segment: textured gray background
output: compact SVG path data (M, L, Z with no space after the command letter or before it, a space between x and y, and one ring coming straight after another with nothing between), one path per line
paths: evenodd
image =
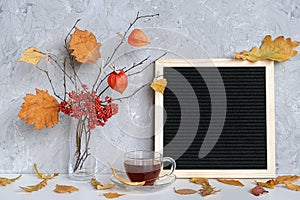
M300 0L256 1L252 0L228 1L211 0L187 1L145 0L141 1L93 0L0 0L0 60L1 66L0 77L0 125L1 129L0 140L0 173L21 172L32 172L32 163L37 162L43 170L66 172L69 152L68 141L69 126L70 120L65 116L61 115L59 124L52 129L45 129L41 131L34 131L32 126L27 125L16 116L26 93L34 93L34 87L51 90L48 83L44 76L30 65L16 62L23 50L32 45L59 55L63 54L63 39L77 18L82 18L78 28L91 30L103 44L101 51L103 56L108 56L113 47L116 32L125 30L138 11L144 14L159 13L160 17L149 20L142 20L136 25L144 29L152 43L149 47L137 50L127 46L120 51L114 62L120 65L128 65L149 55L156 56L165 51L171 52L169 57L202 58L215 58L232 57L235 51L247 50L255 45L259 45L265 34L270 34L274 37L281 35L300 41ZM300 173L300 61L298 56L284 63L275 64L276 137L276 163L277 173ZM92 146L95 156L103 163L116 161L123 151L134 149L151 149L153 93L150 89L146 88L129 100L124 101L120 109L120 113L116 116L103 128L96 130ZM128 94L138 85L150 81L153 77L153 68L131 79ZM54 82L59 83L61 77L53 76Z

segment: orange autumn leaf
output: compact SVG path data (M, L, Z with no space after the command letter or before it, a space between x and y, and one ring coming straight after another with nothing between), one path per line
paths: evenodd
M110 199L115 198L117 198L121 196L124 196L126 194L122 194L110 192L108 193L103 193L103 196Z
M276 181L276 184L280 184L291 183L300 179L300 176L296 175L285 175L281 176L278 176L275 181Z
M8 179L10 178L0 177L0 186L5 186L14 182L22 177L22 175L17 176L19 177Z
M55 98L50 95L49 94L47 90L46 91L40 90L36 88L36 95L32 94L27 94L24 98L25 102L22 104L21 109L18 114L18 116L28 124L30 124L34 125L34 129L43 129L45 125L47 127L52 127L56 124L58 123L59 104Z
M174 188L175 193L183 195L186 195L193 194L197 193L197 191L192 189L179 189L177 190Z
M272 179L270 180L269 180L266 182L257 182L255 181L258 186L260 186L268 188L274 189L276 185L276 182Z
M69 193L78 192L79 190L79 189L73 186L61 185L56 184L56 187L54 191L57 193Z
M291 183L287 183L285 184L288 189L296 191L300 191L300 186L298 185L296 185Z
M146 45L150 44L150 43L147 37L144 32L140 29L134 29L130 34L128 38L128 44L130 44L132 46L138 47L142 46L146 46Z
M236 186L244 186L240 181L231 179L217 179L217 181L222 183Z
M296 47L300 44L298 41L292 41L291 38L283 39L285 38L282 36L277 37L274 41L270 35L266 35L259 49L257 47L253 47L250 51L245 51L245 50L240 54L236 52L235 53L235 58L244 60L248 60L253 62L261 60L271 60L281 62L283 62L287 60L291 57L293 57L297 55L297 51L293 49Z
M19 186L21 189L27 192L32 192L37 191L45 187L46 187L46 186L48 182L47 178L46 180L45 178L44 180L39 183L40 184L30 186L22 187L24 186Z
M86 30L81 30L76 27L75 26L75 31L72 35L71 33L71 38L68 44L69 44L69 48L74 51L70 54L75 57L77 61L82 63L93 64L101 57L99 51L101 44L97 42L96 38L94 34Z
M192 178L189 180L191 183L200 184L204 184L202 183L209 184L208 179L207 178L195 177L196 178Z
M216 189L209 184L204 183L203 182L202 187L200 190L200 194L203 196L207 196L213 194L217 192L219 192L222 190L214 190Z

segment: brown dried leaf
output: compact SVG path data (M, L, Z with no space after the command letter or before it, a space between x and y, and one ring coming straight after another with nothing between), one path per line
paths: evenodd
M286 175L284 176L278 176L275 181L276 181L276 184L280 184L291 183L295 181L300 179L300 176L296 175Z
M37 167L37 165L38 164L34 163L34 170L35 174L39 177L37 178L44 179L50 179L55 178L53 177L60 175L57 173L52 174L54 175L49 174L46 174L40 173Z
M0 178L0 186L6 186L7 184L11 184L11 183L16 181L16 180L20 179L22 175L19 175L18 177L10 179L9 178L1 177Z
M215 188L208 184L204 183L202 185L202 189L200 189L200 192L202 196L207 196L213 194L217 192L219 192L222 190L215 190Z
M196 178L191 178L190 181L192 183L199 184L203 184L204 183L209 184L208 181L208 179L207 178L195 177Z
M132 46L138 47L143 46L145 46L151 43L149 41L148 39L144 32L140 29L134 29L130 34L128 38L128 43Z
M298 191L300 191L300 186L298 185L297 185L290 183L285 183L286 187L291 190Z
M101 44L97 42L96 38L94 34L86 30L81 30L76 27L75 31L72 35L71 33L71 38L68 44L69 44L69 48L74 51L70 54L75 57L78 62L92 64L96 63L96 62L100 57L99 49L100 49Z
M175 193L183 195L186 195L193 194L197 193L197 191L192 189L179 189L177 190L174 188Z
M47 90L46 91L40 90L36 88L36 95L32 94L27 94L24 98L25 102L22 104L21 109L18 114L18 116L28 124L33 124L35 130L38 129L43 129L45 125L47 127L52 127L56 124L58 123L59 104L55 98L49 94Z
M104 195L105 197L110 199L115 198L117 198L121 196L124 196L126 194L122 194L109 192L110 193L103 193L103 197Z
M56 184L56 187L54 191L58 193L67 193L78 192L79 190L79 189L73 186L61 185Z
M113 174L117 180L124 184L128 185L137 186L143 186L145 183L145 181L139 182L131 182L123 179L118 175L116 171L110 163L109 164L111 169L113 173Z
M266 182L257 182L255 181L258 186L260 186L268 188L274 189L276 185L276 182L272 179L270 180L269 180Z
M293 48L297 47L300 43L297 41L292 41L291 38L284 39L283 35L278 37L273 41L272 42L272 38L270 35L266 35L259 49L257 47L253 47L249 52L245 51L244 51L240 54L236 52L235 53L235 58L244 60L248 60L254 62L260 60L272 60L276 61L283 62L287 60L291 57L292 57L296 56L298 52Z
M244 186L240 181L231 179L217 179L217 181L225 184L237 186Z
M164 78L160 79L156 81L153 81L151 84L151 88L156 91L162 93L160 94L164 94L164 91L167 85L167 80Z
M27 192L32 192L37 191L43 188L47 185L47 181L49 180L45 179L44 180L39 183L39 184L31 186L24 187L20 186L19 187L23 190Z
M45 54L43 53L35 47L30 47L26 49L23 53L21 57L16 61L21 62L25 62L30 64L37 65L43 57Z
M111 184L105 183L102 185L97 179L93 178L91 180L91 184L96 188L94 189L101 190L110 189L115 187L115 184Z

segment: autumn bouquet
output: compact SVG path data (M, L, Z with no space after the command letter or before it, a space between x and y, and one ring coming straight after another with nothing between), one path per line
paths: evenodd
M118 113L118 105L111 96L104 95L104 92L109 88L122 94L126 90L128 83L128 78L127 73L142 64L149 59L149 56L138 63L133 63L131 66L120 69L112 64L113 59L120 46L126 44L126 40L129 45L136 47L148 45L150 43L143 31L139 29L133 29L134 24L140 19L158 16L158 14L152 15L139 15L138 12L136 17L130 24L126 31L122 34L118 33L120 40L118 44L112 51L111 55L105 59L100 59L100 49L101 45L97 40L94 34L86 30L77 29L78 19L66 37L64 43L66 54L65 59L60 59L55 55L49 52L44 52L35 47L31 47L25 50L18 61L25 62L33 65L39 70L45 74L51 86L54 97L52 96L47 91L36 88L36 94L27 94L24 98L25 102L22 105L18 116L27 123L34 125L34 129L42 129L45 127L52 127L58 123L58 119L59 111L77 120L76 126L76 130L74 135L75 149L69 164L69 174L73 175L77 173L82 177L88 179L97 172L96 161L89 161L90 157L90 149L89 145L91 137L91 131L98 126L104 126L108 120L114 115ZM94 83L89 86L82 81L78 73L78 64L83 67L87 64L91 64L96 65L99 71L95 78ZM49 71L40 67L39 63L44 57L47 64L50 64L62 74L63 80L61 84L63 88L62 94L59 94L52 81ZM165 85L166 82L160 80L159 84ZM133 95L144 86L136 90ZM99 60L103 61L99 65ZM105 69L108 73L103 73ZM69 91L70 85L72 89Z

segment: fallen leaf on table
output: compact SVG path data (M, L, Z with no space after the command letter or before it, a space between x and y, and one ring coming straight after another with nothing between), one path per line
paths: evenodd
M115 184L109 184L107 183L101 184L97 179L93 178L91 180L91 184L96 188L94 189L101 190L110 189L115 187Z
M67 193L78 192L79 190L79 189L73 186L61 185L56 184L56 187L54 191L58 193Z
M122 70L117 72L115 71L114 71L108 76L107 81L109 86L114 90L120 93L121 95L124 92L128 85L128 78L124 71Z
M297 41L292 41L291 38L284 39L283 35L278 37L273 41L272 42L272 38L270 35L266 35L259 49L257 47L253 47L249 52L244 50L241 54L235 52L235 58L244 60L248 60L253 62L261 60L271 60L281 62L283 62L287 60L291 57L292 57L296 56L298 52L293 48L297 47L300 43Z
M179 189L177 190L174 188L175 193L183 195L186 195L193 194L197 193L197 191L192 189Z
M122 194L109 192L110 193L103 193L103 197L104 195L105 197L110 199L115 198L117 198L121 196L124 196L126 194Z
M97 42L97 40L94 34L86 30L81 30L76 27L75 28L75 32L70 36L69 47L69 48L74 51L70 55L74 56L77 61L82 63L93 64L101 57L99 51L101 44Z
M208 181L208 179L206 178L197 177L195 178L191 178L189 181L192 183L199 184L203 184L204 183L209 184Z
M152 82L151 84L151 88L156 91L162 93L160 94L164 94L164 91L167 85L167 80L164 78L157 80Z
M23 53L21 57L16 61L21 62L25 62L30 64L37 65L43 57L46 54L44 53L43 53L35 47L30 47L26 49Z
M295 181L300 179L300 176L296 175L285 175L283 176L278 176L275 181L276 181L277 184L280 184L291 183Z
M32 192L37 191L43 188L47 185L47 181L49 180L45 179L44 180L39 183L39 184L31 186L27 186L25 187L19 186L21 189L27 192Z
M216 189L209 184L203 183L202 185L202 189L200 189L200 194L203 196L207 196L213 194L217 192L219 192L222 190L214 190Z
M111 164L109 164L115 178L122 183L127 185L138 186L143 186L145 183L145 181L139 182L132 182L125 180L118 175L116 171Z
M300 191L300 186L298 185L297 185L290 183L285 183L286 187L291 190L298 191Z
M19 177L8 179L10 178L0 177L0 186L6 186L8 184L12 184L10 183L14 182L22 177L22 175L17 176Z
M244 186L240 181L231 179L217 179L217 181L225 184L237 186Z
M53 177L60 175L57 173L52 174L54 175L49 174L46 174L40 173L37 167L37 165L38 164L34 163L34 170L35 174L39 177L37 178L44 179L50 179L55 178Z
M132 46L138 47L142 46L146 46L146 45L150 44L150 43L147 37L144 32L140 29L134 29L130 34L128 38L128 44L130 44Z
M255 181L258 186L260 186L268 188L274 189L276 185L276 182L272 179L270 180L269 180L266 182L257 182Z
M24 98L25 102L22 104L21 109L18 114L18 116L28 124L33 124L35 130L38 129L43 129L45 125L47 127L52 127L56 124L58 123L58 114L60 110L59 105L59 104L55 98L49 94L47 90L46 91L40 90L36 88L36 95L32 94L27 94Z
M267 191L261 186L258 186L254 187L251 191L252 194L256 196L258 196L262 195L266 193L268 193L268 191Z

